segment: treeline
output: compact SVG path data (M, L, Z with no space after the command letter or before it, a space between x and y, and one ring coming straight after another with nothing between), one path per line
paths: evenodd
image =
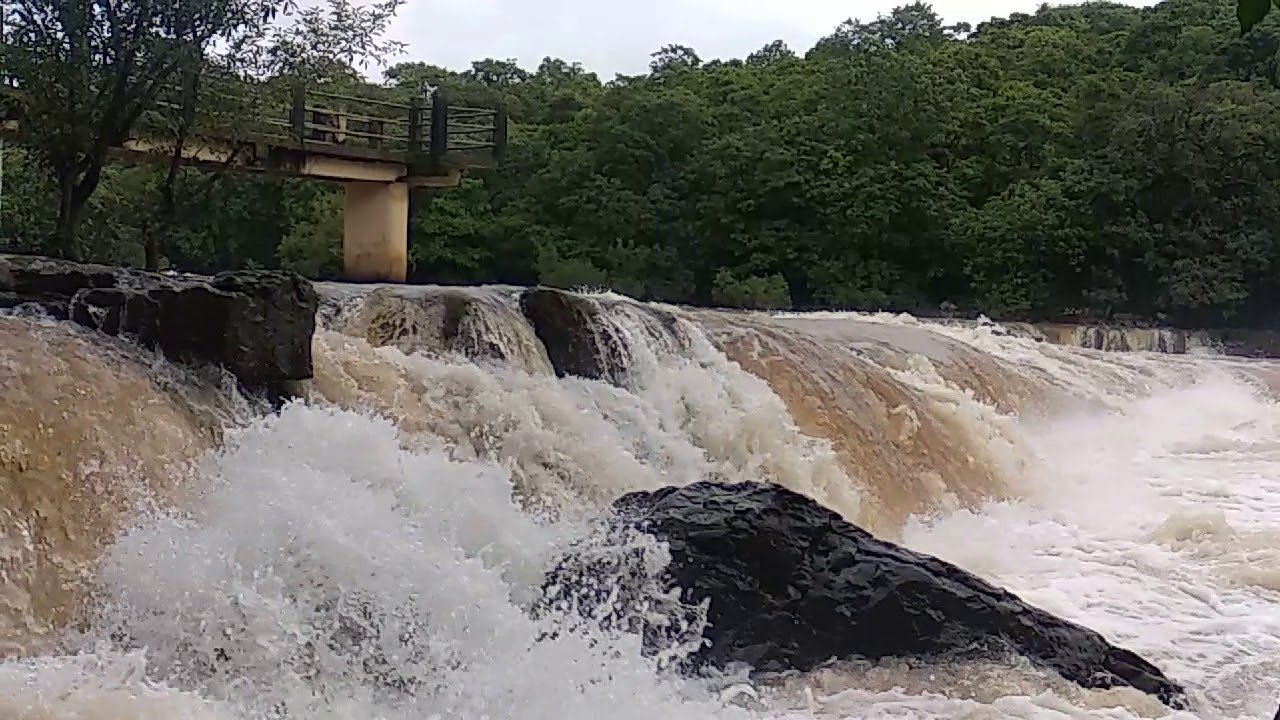
M1242 37L1235 5L1221 0L1172 0L1147 9L1102 3L1048 8L971 27L945 26L927 5L910 4L872 22L847 21L801 56L777 41L742 59L704 62L692 49L672 45L654 54L649 74L604 81L576 64L549 58L534 70L488 59L461 73L414 62L388 67L384 84L410 94L437 85L462 102L504 102L513 121L507 165L447 191L419 191L412 200L411 277L418 282L584 285L665 301L756 307L844 307L983 312L1003 318L1136 317L1199 325L1270 325L1280 302L1280 21L1274 14ZM89 257L140 265L148 236L162 236L161 259L181 269L208 270L242 266L291 267L314 277L341 273L342 187L289 179L182 171L173 189L171 213L159 220L155 209L166 168L108 165L86 208L81 235ZM40 161L7 148L0 243L26 251L56 251L57 189Z

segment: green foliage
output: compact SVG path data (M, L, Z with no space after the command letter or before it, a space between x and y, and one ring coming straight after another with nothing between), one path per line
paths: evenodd
M276 74L304 78L313 82L361 82L359 72L373 65L381 66L388 57L403 52L404 43L384 38L386 31L405 0L379 0L366 4L357 4L349 0L325 0L321 3L304 5L290 22L274 25L270 28L269 40L263 47L268 71Z
M0 40L0 61L7 93L6 110L18 120L17 134L21 143L46 166L58 185L58 236L51 249L74 258L94 250L78 241L77 233L85 207L100 183L108 150L127 139L143 114L152 109L167 86L181 85L184 75L196 70L216 45L232 52L261 34L267 23L289 6L288 0L177 0L157 3L146 0L0 0L0 17L4 18Z
M781 275L775 274L764 277L756 276L737 279L729 269L722 269L715 275L712 291L713 301L716 305L764 310L773 310L787 308L792 304L787 283Z
M456 189L414 192L410 228L411 278L420 282L536 284L611 289L645 299L762 308L855 307L936 312L940 307L1012 318L1136 315L1192 324L1273 324L1280 288L1280 19L1255 4L1242 16L1221 0L1170 0L1146 9L1105 2L1049 7L969 27L945 25L926 4L913 3L871 20L849 19L804 53L773 42L739 60L704 60L691 48L671 44L654 53L649 73L605 82L575 63L548 57L532 70L505 59L483 58L461 72L417 62L388 67L377 93L405 98L433 85L461 103L504 103L512 119L506 166L496 172L475 173ZM341 187L279 178L229 175L212 184L204 174L184 169L175 179L174 208L163 235L163 259L184 269L215 269L240 265L287 266L324 278L340 274ZM137 263L160 221L153 209L165 169L107 166L98 197L85 209L85 252L104 259ZM0 244L49 252L45 238L57 215L57 189L40 171L43 155L8 151ZM356 54L332 53L339 65L325 69L323 52L351 5L335 0L272 41L285 59L274 71L309 72L357 85L362 48L383 47L377 32L343 36Z
M279 244L278 251L281 267L315 278L340 276L342 263L343 211L343 197L340 191L325 187L316 192L313 184L311 192L296 194L286 202L286 212L292 217L297 218Z
M540 284L565 289L604 289L609 287L607 273L594 265L589 259L578 257L561 258L554 248L545 248L539 252L535 266Z
M34 252L50 254L57 249L47 246L54 233L54 216L46 210L56 201L56 188L44 168L27 153L11 144L0 145L0 161L3 165L3 192L0 196L0 247L9 244L29 249Z

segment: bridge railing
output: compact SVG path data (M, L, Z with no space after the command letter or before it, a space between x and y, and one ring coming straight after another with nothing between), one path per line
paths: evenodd
M295 89L290 113L291 135L314 149L323 148L336 154L346 152L359 155L371 152L376 156L406 155L414 162L427 162L442 168L489 166L501 161L506 147L506 116L500 108L480 108L451 105L442 93L413 97L407 102L314 89Z
M366 93L314 88L275 80L255 82L207 73L199 79L199 85L176 83L160 87L154 106L141 114L134 135L162 140L172 138L185 125L188 137L255 143L341 157L406 163L414 173L434 174L460 168L497 166L505 154L508 121L502 108L480 108L450 105L442 94L404 98L395 96L389 89L376 88ZM16 122L21 114L18 104L19 91L9 83L0 81L0 122Z

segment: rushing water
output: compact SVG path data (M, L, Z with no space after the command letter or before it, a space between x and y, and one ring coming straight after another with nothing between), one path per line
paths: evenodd
M525 611L549 562L612 500L624 492L708 478L778 482L809 495L877 534L947 559L1146 656L1190 689L1194 708L1175 717L1270 719L1280 699L1280 412L1274 392L1280 365L1201 355L1102 353L1005 335L998 328L946 326L886 315L759 315L646 307L613 295L594 296L602 340L622 347L613 382L556 378L547 354L517 310L514 288L353 290L332 285L315 339L316 375L309 399L267 416L235 394L217 373L187 371L125 344L37 318L0 318L0 657L0 717L5 720L232 719L660 719L1170 717L1169 710L1134 690L1087 691L1022 665L839 665L810 673L768 678L676 679L640 652L637 638L582 631L548 638ZM645 546L658 569L662 547Z

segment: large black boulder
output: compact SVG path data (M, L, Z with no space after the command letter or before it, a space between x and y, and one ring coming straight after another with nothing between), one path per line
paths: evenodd
M48 313L112 335L126 336L147 347L157 348L173 361L215 364L228 369L246 388L276 396L287 394L290 383L312 377L311 344L318 298L310 282L295 273L271 271L242 271L219 274L210 278L190 276L178 277L97 265L88 265L41 257L0 254L0 308L34 304Z
M615 541L639 530L669 544L671 558L659 589L681 588L684 601L693 604L710 598L703 646L686 659L686 670L746 663L758 671L810 670L834 659L877 660L890 657L925 659L1000 658L1016 653L1087 688L1130 686L1154 695L1170 707L1181 708L1187 703L1183 688L1135 653L1113 645L1096 632L1053 615L947 562L878 539L804 496L776 485L703 483L629 494L616 501L606 537ZM623 554L602 553L598 537L570 554L547 576L545 607L575 607L579 613L604 616L598 604L622 600L635 606L653 597L653 588L642 589ZM656 653L674 639L650 623L645 629L645 648Z

